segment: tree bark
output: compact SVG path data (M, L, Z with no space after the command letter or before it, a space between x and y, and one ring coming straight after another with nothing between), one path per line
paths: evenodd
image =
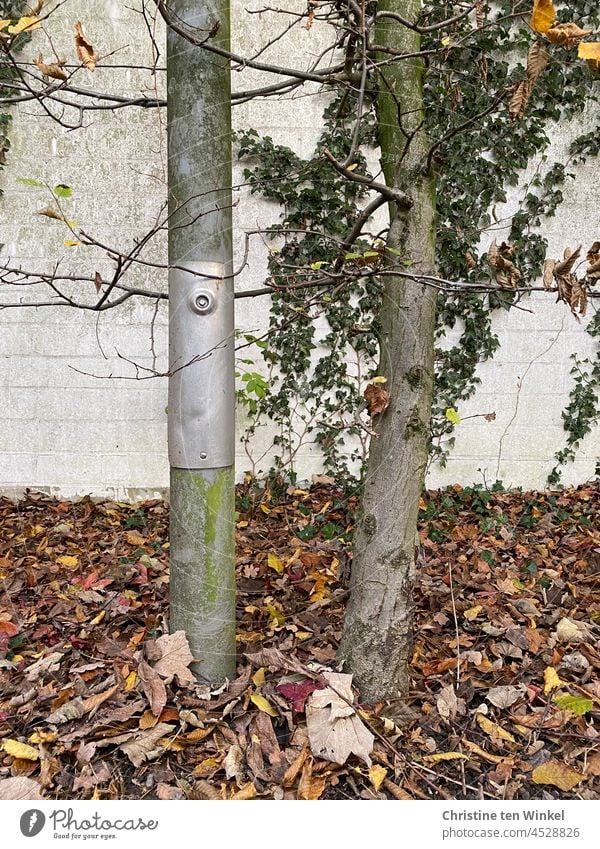
M419 501L423 490L429 448L430 418L433 386L436 291L416 281L390 276L384 278L380 325L380 374L386 377L391 400L388 409L374 419L373 429L378 435L372 438L353 555L349 598L339 656L354 675L363 699L370 701L406 694L409 685L408 665L412 646L413 599L411 590L414 579ZM433 174L425 173L428 143L423 125L423 67L420 60L401 60L381 70L377 108L382 164L387 184L404 191L413 200L410 208L391 207L387 246L400 254L416 275L435 273L435 184ZM412 53L420 49L420 35L392 20L382 18L376 30L376 43ZM378 11L390 11L416 22L421 8L420 0L381 0ZM397 253L389 252L390 265L400 259Z

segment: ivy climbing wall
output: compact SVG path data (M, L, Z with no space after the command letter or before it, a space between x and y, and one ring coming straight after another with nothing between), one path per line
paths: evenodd
M139 498L164 493L169 478L166 454L166 378L148 376L166 369L166 301L134 298L103 314L60 307L7 308L0 311L0 400L3 416L0 432L0 492L16 494L31 486L57 494ZM540 292L490 316L459 303L440 304L438 421L429 484L502 482L529 488L545 486L569 440L578 444L560 471L562 483L580 482L594 475L600 448L594 393L588 393L590 373L597 365L598 339L586 332L594 307L578 322L565 304ZM0 178L0 257L4 265L90 278L89 282L63 283L74 296L98 274L107 280L115 268L102 246L114 246L125 254L154 227L166 197L166 134L164 110L129 107L83 113L63 103L56 111L59 121L51 121L38 104L27 101L13 107L11 124L0 123L10 143ZM350 293L339 313L320 308L309 336L299 325L294 329L295 355L285 362L278 305L270 313L270 297L240 298L237 303L239 388L237 470L261 475L277 464L302 480L316 473L357 474L367 446L365 430L352 424L368 421L359 401L366 382L376 371L376 350L370 330L378 293L367 286ZM235 284L240 292L260 288L268 276L276 278L281 243L257 231L283 221L277 195L261 186L258 168L272 178L308 160L331 128L331 98L315 95L235 105L234 161L236 266L247 261ZM524 220L521 229L544 235L550 257L561 258L564 247L588 246L600 236L596 156L573 163L572 141L597 128L598 106L592 102L548 126L549 143L528 158L517 183L501 197L491 194L491 228L474 247L485 253L491 238L513 240L514 223L533 183L545 198L560 190L563 200L555 214L535 224ZM81 85L123 96L164 97L164 55L156 66L153 46L135 3L67 1L46 24L58 53L74 61L73 26L80 18L94 46L104 54L114 51ZM165 291L166 241L164 232L153 236L130 273L129 283L160 293ZM250 53L282 25L276 16L248 16L243 9L264 7L258 2L236 4L234 33L239 53ZM320 227L347 213L339 206L339 180L317 173L312 198L299 199ZM318 25L275 43L269 58L316 54L328 43L329 33ZM96 246L73 245L63 223L39 214L49 203L46 185L71 187L60 203L66 218L94 238ZM445 276L454 277L464 272L464 257L443 226L439 226ZM48 301L47 292L1 285L0 304ZM36 31L23 49L24 60L48 52L48 41ZM238 91L265 83L264 74L232 75ZM461 368L477 348L480 363L460 387ZM364 147L367 165L377 169L377 151ZM163 45L163 27L150 21L156 44ZM527 253L528 262L544 260L538 244ZM309 245L311 262L326 261ZM477 257L482 279L491 272ZM480 172L482 192L492 176ZM576 174L564 181L559 165ZM365 203L345 193L344 203ZM292 203L285 212L288 217L299 214ZM450 182L442 190L453 197Z

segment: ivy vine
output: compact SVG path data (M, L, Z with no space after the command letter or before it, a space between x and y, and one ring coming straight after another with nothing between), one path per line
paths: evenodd
M491 280L482 233L506 223L494 220L496 206L507 201L506 187L517 187L527 166L541 155L542 163L521 192L521 203L505 229L525 286L539 278L547 243L536 229L561 206L563 184L574 176L571 166L599 153L598 133L581 134L571 146L569 162L548 162L544 153L549 146L552 122L566 121L580 114L591 101L598 102L589 67L570 51L558 48L536 85L523 118L510 124L504 103L474 124L473 132L458 133L437 151L438 267L441 277L486 284ZM317 296L307 301L305 291L276 293L271 302L269 346L261 352L269 367L268 389L257 404L247 438L251 437L264 414L278 425L276 467L281 468L292 460L302 438L319 444L327 471L339 478L349 477L352 462L366 459L366 442L356 415L361 406L360 384L373 375L377 360L377 315L380 291L376 278L367 275L340 291L333 300ZM334 259L340 240L356 220L364 194L363 186L341 180L320 154L325 146L343 161L350 148L354 105L349 94L337 96L324 112L324 128L312 158L302 159L292 149L250 130L238 135L239 157L246 161L245 176L254 192L282 205L281 222L270 228L269 283L276 287L306 280L309 268L319 271ZM522 80L524 59L531 44L531 32L514 15L532 4L504 1L486 9L487 23L475 33L467 18L457 22L446 36L453 47L428 67L425 90L426 116L431 140L488 111L494 93ZM477 365L493 357L500 344L493 327L493 313L513 307L515 293L481 295L462 292L439 295L436 367L436 388L432 424L432 455L442 465L454 443L454 424L444 414L473 395L479 382ZM600 361L574 363L574 385L564 419L568 447L557 455L558 465L569 459L598 416L597 395ZM592 30L598 28L600 13L596 3L574 0L558 16ZM382 233L371 233L354 246L347 262L360 263L380 249ZM361 132L363 149L375 143L375 119L371 112ZM432 4L426 14L428 24L445 19L449 13L446 3ZM444 350L442 338L453 327L460 332L457 343ZM587 328L596 339L600 326L595 318ZM348 434L361 437L357 448L349 448ZM369 173L365 156L356 162L361 173ZM434 37L422 47L439 47ZM548 482L558 482L556 468Z

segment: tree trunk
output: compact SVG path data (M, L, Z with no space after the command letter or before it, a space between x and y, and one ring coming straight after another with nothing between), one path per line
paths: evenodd
M381 311L380 374L386 377L391 400L388 409L374 420L373 427L378 436L372 438L354 549L349 599L339 656L354 675L363 699L371 701L405 694L409 686L408 665L411 653L413 608L412 587L414 576L418 512L428 457L434 361L435 290L416 281L393 276L385 277ZM387 184L404 191L413 200L410 210L393 206L387 243L417 275L435 273L435 187L433 174L425 174L428 144L423 125L423 67L420 59L407 59L385 66L381 72L377 108L382 164ZM414 53L420 50L420 36L390 19L382 18L376 30L376 44ZM421 8L421 0L381 0L378 11L390 11L416 22ZM390 253L390 265L400 258L394 253Z

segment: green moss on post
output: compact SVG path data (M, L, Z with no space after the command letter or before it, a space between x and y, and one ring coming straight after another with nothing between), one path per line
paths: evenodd
M170 631L182 630L186 632L196 662L192 668L199 679L216 683L235 676L235 585L234 554L234 474L233 467L214 470L171 469L171 501L170 538L171 542Z

